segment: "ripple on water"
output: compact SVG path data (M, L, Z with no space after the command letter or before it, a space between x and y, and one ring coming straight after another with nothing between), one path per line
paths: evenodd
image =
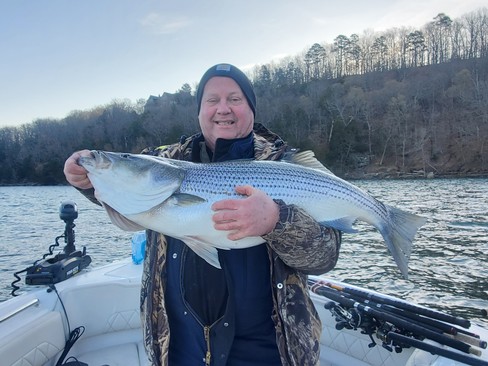
M366 224L356 225L360 233L354 234L344 234L340 258L336 267L327 276L439 309L472 318L488 326L488 320L480 315L480 308L488 308L488 218L488 179L450 179L446 180L354 181L355 184L366 190L383 202L427 217L428 221L416 236L410 262L408 282L402 278L379 233ZM59 218L58 211L61 201L71 200L77 203L80 215L76 221L76 247L85 246L93 260L92 267L130 255L130 234L122 231L111 224L105 212L99 207L91 203L72 187L0 187L0 254L0 301L10 297L10 284L13 280L13 273L42 257L57 236L64 232L64 224Z

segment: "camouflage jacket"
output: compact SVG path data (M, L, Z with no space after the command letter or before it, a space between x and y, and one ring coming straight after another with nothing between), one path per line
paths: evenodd
M307 288L307 274L320 274L331 270L337 262L341 239L338 231L322 226L301 209L278 201L280 209L280 219L274 230L264 237L269 252L274 308L272 316L276 327L277 342L283 365L319 365L320 337L322 328L320 319L309 296ZM145 348L150 362L154 366L167 366L170 334L164 298L165 288L165 270L167 243L165 236L152 231L148 231L141 292L141 315L143 326ZM258 123L254 127L254 142L255 160L276 160L281 158L287 148L286 144L277 136ZM167 146L161 149L148 150L143 152L181 160L190 160L192 141L199 135L194 135L179 143Z

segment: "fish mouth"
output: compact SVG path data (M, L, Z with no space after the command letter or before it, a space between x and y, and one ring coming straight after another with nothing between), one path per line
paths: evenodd
M91 153L91 155L95 161L95 164L98 165L103 164L107 159L107 158L106 154L102 151L96 150L92 150Z
M109 167L112 163L112 161L106 152L97 150L91 150L90 152L90 156L87 156L79 158L78 163L86 168L87 166L91 166L95 167L99 169L103 169Z

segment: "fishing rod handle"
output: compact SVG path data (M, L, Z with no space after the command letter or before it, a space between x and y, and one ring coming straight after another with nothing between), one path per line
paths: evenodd
M458 340L472 345L480 348L485 349L487 348L487 342L471 336L469 335L464 334L460 333L455 334L457 335L452 335L453 338Z
M407 302L397 298L384 296L381 295L368 290L355 288L332 283L328 281L320 281L312 279L307 280L313 292L315 288L327 287L343 293L346 293L357 296L363 299L367 299L375 302L394 306L401 309L413 312L435 319L460 326L467 329L470 328L471 324L469 320L423 307L413 304Z
M420 340L392 332L389 332L387 336L390 340L398 342L402 344L411 346L425 351L434 354L467 364L473 366L488 366L488 362L460 353L456 352L421 341Z
M435 319L458 325L464 328L468 329L471 325L469 320L423 307L406 302L399 299L391 298L375 294L368 291L352 288L346 287L342 287L342 291L355 295L363 297L375 302L382 303L394 306L399 308L417 313Z

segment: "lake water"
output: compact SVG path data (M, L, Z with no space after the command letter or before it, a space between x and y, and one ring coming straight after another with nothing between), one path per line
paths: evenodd
M410 273L409 281L402 278L379 233L369 225L358 224L359 234L344 234L341 255L337 267L328 273L329 277L356 285L363 286L475 320L488 327L488 319L481 314L481 309L488 309L488 179L464 179L436 180L372 181L353 182L384 202L427 217L428 221L417 234L409 265ZM131 251L130 233L124 232L111 224L105 212L99 207L91 203L72 187L0 187L0 302L9 299L14 272L24 269L43 256L56 237L64 233L64 223L59 217L60 202L71 200L77 202L79 217L75 220L76 246L80 250L84 245L92 259L91 267L129 256ZM22 279L20 292L29 290ZM61 239L61 246L56 253L65 245Z

